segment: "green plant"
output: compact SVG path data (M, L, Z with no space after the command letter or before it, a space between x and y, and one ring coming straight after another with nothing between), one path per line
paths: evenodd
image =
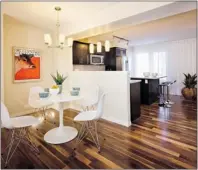
M192 75L191 76L188 72L188 74L184 74L185 78L183 84L184 84L186 88L195 88L195 87L197 83L197 75L196 74Z
M57 70L56 76L51 74L51 75L53 79L57 85L62 85L62 84L67 78L67 76L64 77L64 76L58 73L58 72Z

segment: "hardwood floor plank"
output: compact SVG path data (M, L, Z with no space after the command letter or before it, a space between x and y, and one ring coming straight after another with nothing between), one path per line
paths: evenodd
M85 152L91 155L105 164L110 168L114 168L113 169L115 168L118 169L121 169L121 167L111 161L110 161L96 152L88 148L88 149L85 150Z
M165 137L159 136L157 135L156 137L160 139L165 140L167 141L181 146L187 148L197 151L197 148L193 146L185 144L186 143L182 143L178 141L170 139Z
M40 155L34 155L27 146L20 145L11 161L11 163L8 168L22 169L26 168L45 169L49 168L60 169L91 169L95 168L100 169L115 168L119 169L123 168L128 169L175 169L197 169L197 113L197 107L196 102L186 101L182 98L177 96L171 96L175 104L170 109L159 108L157 102L149 106L145 105L141 105L141 117L132 123L131 127L127 127L113 123L103 119L99 120L98 125L98 132L101 145L101 151L99 154L95 144L90 136L84 139L75 152L75 153L72 157L71 154L75 145L75 140L59 145L52 145L44 141L44 136L49 130L59 126L59 114L55 109L50 109L47 111L46 120L34 127L30 127L30 133L33 140L40 150ZM81 123L73 123L73 118L79 113L77 111L69 109L64 111L64 125L76 127L79 130ZM4 149L9 141L6 137L9 132L2 130L1 142L2 142L1 148ZM41 116L41 112L32 114L37 117ZM53 112L54 117L50 116ZM2 163L0 167L4 167Z

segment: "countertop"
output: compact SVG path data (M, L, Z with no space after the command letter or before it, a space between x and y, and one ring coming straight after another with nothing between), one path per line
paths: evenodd
M130 76L130 78L141 79L158 79L168 77L166 76L161 76L153 77L149 76L151 77L138 76Z
M130 84L134 83L138 83L142 81L140 80L130 80Z

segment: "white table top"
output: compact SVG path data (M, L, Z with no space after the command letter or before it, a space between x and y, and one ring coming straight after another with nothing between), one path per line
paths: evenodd
M51 95L51 96L47 98L39 99L39 101L50 101L54 103L68 102L71 101L83 99L83 97L81 96L71 96L70 94L66 94L62 93L64 94L55 95Z

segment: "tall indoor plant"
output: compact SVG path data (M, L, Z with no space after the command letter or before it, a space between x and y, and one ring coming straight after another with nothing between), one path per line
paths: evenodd
M51 73L51 75L56 84L59 88L59 94L62 93L62 86L63 82L67 79L67 76L64 76L62 75L57 71L56 75L52 75Z
M185 99L192 100L196 100L197 94L197 87L196 89L197 81L197 76L196 74L192 75L191 76L188 72L188 74L184 74L185 78L183 83L185 86L182 90L181 92Z

